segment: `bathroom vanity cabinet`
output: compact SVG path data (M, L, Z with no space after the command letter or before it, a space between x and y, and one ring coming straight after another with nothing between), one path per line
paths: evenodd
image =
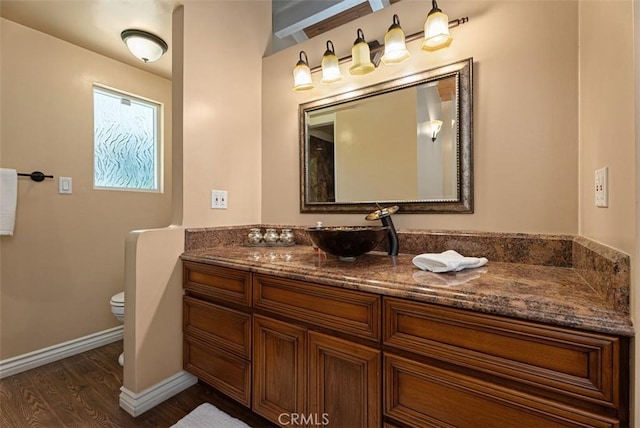
M310 423L328 421L330 425L346 427L374 427L380 425L381 369L381 353L379 349L381 297L349 290L334 289L309 283L256 274L253 277L254 336L253 395L253 410L276 423L288 421L279 415L302 414L312 419Z
M276 424L292 427L291 415L303 415L303 425L346 427L397 427L452 426L535 427L572 426L615 427L628 425L628 337L517 319L385 295L383 288L378 294L276 275L184 261L184 366L187 371Z
M183 322L184 339L183 350L184 368L188 371L225 394L246 406L250 406L251 392L252 325L251 304L251 274L246 272L212 266L185 263L184 275Z

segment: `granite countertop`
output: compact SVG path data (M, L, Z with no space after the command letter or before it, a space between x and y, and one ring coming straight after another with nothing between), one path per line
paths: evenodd
M419 270L412 262L412 255L402 254L394 258L382 252L370 252L352 262L342 261L335 257L314 251L311 246L299 245L288 247L250 247L236 245L184 251L181 259L185 260L244 270L361 291L437 304L555 325L626 336L634 336L633 328L629 315L612 309L601 295L573 268L489 261L484 267L453 273L437 274Z

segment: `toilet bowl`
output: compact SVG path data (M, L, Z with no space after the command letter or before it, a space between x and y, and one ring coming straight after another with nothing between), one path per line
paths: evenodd
M124 323L124 292L120 292L111 297L110 303L111 307L111 310L113 314L120 323ZM118 358L118 363L122 366L124 366L124 353L121 353Z

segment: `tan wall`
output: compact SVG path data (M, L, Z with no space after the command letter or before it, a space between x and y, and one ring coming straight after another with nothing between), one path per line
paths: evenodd
M635 155L636 192L635 231L635 253L633 254L634 266L632 270L632 278L633 284L631 292L632 312L635 324L638 325L637 317L640 312L640 293L638 293L638 284L640 284L640 270L635 265L640 258L640 227L640 168L638 167L640 164L640 43L636 42L640 39L640 7L638 3L633 2L634 22L634 60L635 82L634 88L635 100L635 146L636 150ZM638 419L637 410L640 409L640 383L637 382L639 369L637 363L640 352L640 340L632 339L632 349L634 353L632 359L632 369L631 378L634 379L632 386L632 406L635 410L634 415L635 418L633 422L637 423Z
M631 256L632 276L631 303L632 315L637 325L640 312L639 273L637 262L640 249L637 242L639 232L638 227L637 197L639 189L636 180L640 179L637 163L639 138L638 129L640 104L634 104L640 90L640 69L636 61L634 78L634 48L636 55L640 54L640 44L632 42L640 30L640 13L635 10L635 29L634 24L634 1L617 1L613 2L580 2L580 151L580 202L579 206L580 234L625 252ZM609 167L609 208L596 208L594 201L594 170L605 166ZM637 380L638 367L637 358L640 353L640 344L635 339L631 387L634 400L636 427L638 423L637 411L640 407L640 384Z
M182 369L181 295L182 287L179 256L183 250L184 234L179 222L186 227L202 227L256 223L260 222L261 100L261 60L270 38L270 2L258 1L235 2L231 1L202 2L185 1L184 7L174 12L173 39L184 38L184 47L174 46L173 69L174 96L177 116L183 117L182 126L174 138L176 159L181 158L183 162L175 167L174 186L178 187L173 216L177 226L165 229L132 233L129 237L127 259L129 266L126 293L136 297L134 302L127 301L126 311L134 308L135 320L127 319L125 327L125 353L128 357L124 373L124 387L133 392L139 392L173 375ZM229 190L228 210L211 210L210 205L210 189Z
M184 171L184 224L206 226L256 223L260 219L261 135L261 60L270 39L270 2L258 1L226 1L204 2L196 0L184 3L184 70L183 93L184 130L183 139ZM210 210L210 193L212 189L228 190L228 210Z
M633 191L635 180L634 101L633 26L632 1L610 2L580 2L580 207L580 234L619 249L632 255L635 250L635 204ZM609 208L596 208L594 201L594 170L606 166L609 170ZM611 27L616 29L615 34L610 34Z
M346 77L341 85L328 87L317 83L315 90L303 93L293 93L291 71L297 60L299 50L305 50L313 67L319 65L326 40L332 39L339 57L347 55L355 38L357 28L362 28L368 41L376 39L381 41L394 13L399 15L401 24L407 34L420 31L430 6L427 2L401 1L390 7L265 58L263 62L263 167L262 221L268 223L313 224L320 219L327 224L364 224L363 215L320 215L299 213L298 110L298 104L470 57L474 57L474 152L475 214L469 215L396 215L394 221L398 228L431 228L512 232L577 233L577 188L578 168L577 149L578 31L577 2L447 2L446 11L451 18L469 16L470 22L452 30L454 40L450 48L432 53L421 52L418 41L410 42L411 60L398 66L383 66L367 76L348 76L348 62L341 67ZM319 82L319 75L314 73L314 81Z
M37 183L25 178L19 179L17 218L14 237L2 236L0 359L8 358L104 330L119 325L110 312L109 300L112 295L124 289L124 244L127 233L133 229L164 226L170 220L171 182L165 182L165 194L93 190L93 105L92 84L96 82L162 102L165 106L165 177L171 177L171 82L3 19L1 23L1 106L2 110L1 165L22 172L37 170L54 175L56 179ZM73 177L73 195L58 195L58 176Z
M124 333L125 337L124 344L125 360L123 385L132 392L139 392L182 370L182 264L178 257L184 250L184 229L178 226L162 229L131 232L127 239L125 321Z
M408 108L415 109L417 103L416 91L407 90L388 93L376 98L369 98L357 108L336 111L336 129L337 141L335 145L336 175L336 201L378 201L391 200L399 196L405 199L417 199L417 155L416 116L400 113Z

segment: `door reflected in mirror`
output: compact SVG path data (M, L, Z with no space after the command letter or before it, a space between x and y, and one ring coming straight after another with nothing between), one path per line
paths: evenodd
M472 212L471 154L472 134L471 122L472 102L471 77L472 59L460 62L338 96L301 105L301 212L369 212L378 203L401 205L401 212Z

